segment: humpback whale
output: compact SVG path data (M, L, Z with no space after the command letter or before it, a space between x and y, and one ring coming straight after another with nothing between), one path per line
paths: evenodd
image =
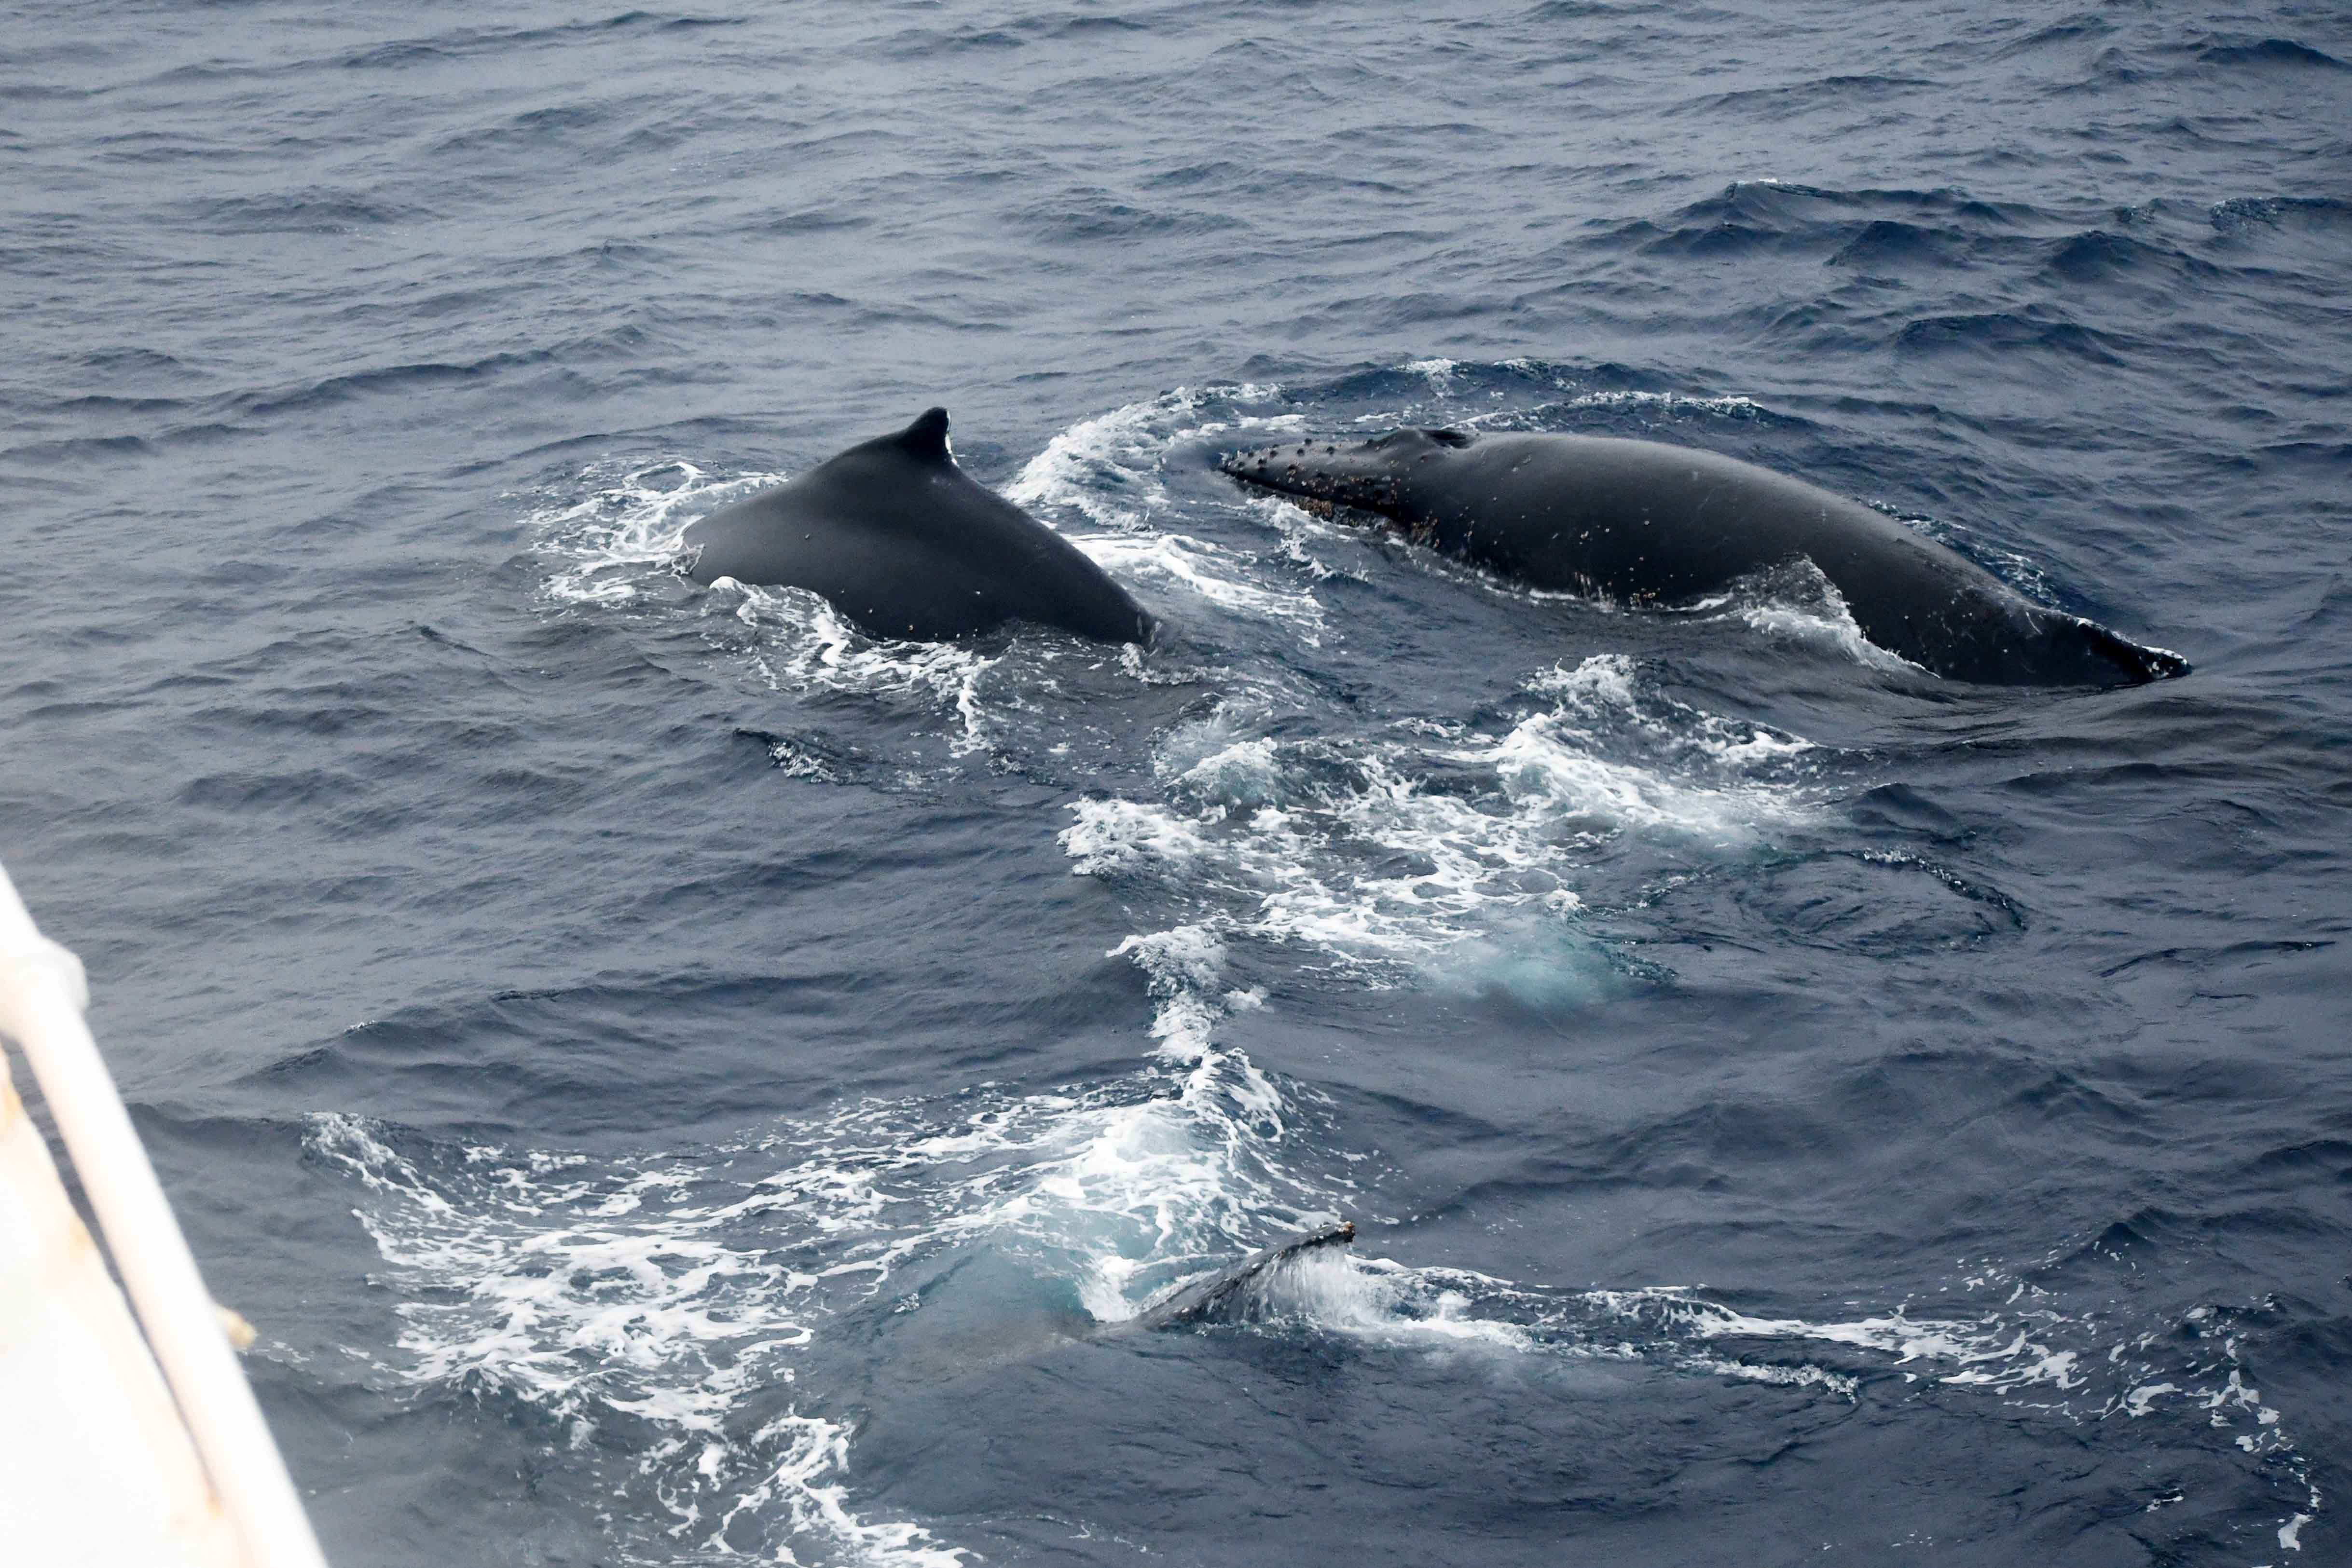
M1746 576L1804 558L1831 582L1870 642L1942 677L1991 684L2114 685L2187 674L2189 663L2171 652L2136 644L2092 622L2028 600L1967 559L1869 507L1800 480L1707 451L1631 439L1550 434L1483 434L1408 427L1361 444L1298 442L1227 455L1221 466L1237 479L1334 512L1343 507L1379 515L1415 541L1536 587L1601 595L1635 605L1676 603L1723 591Z
M1034 622L1106 643L1149 643L1155 622L1101 568L1065 538L966 476L949 452L947 411L934 407L900 432L857 444L783 485L719 508L686 528L681 570L705 585L723 576L749 584L797 587L818 594L861 630L877 637L938 642L992 629L1010 621Z

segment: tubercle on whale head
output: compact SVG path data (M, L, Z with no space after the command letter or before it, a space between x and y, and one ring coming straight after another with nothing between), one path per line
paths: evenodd
M1242 482L1288 496L1317 509L1353 507L1398 517L1411 508L1413 468L1423 460L1470 445L1475 437L1459 430L1407 426L1365 442L1346 444L1308 439L1228 455L1221 463L1222 470Z

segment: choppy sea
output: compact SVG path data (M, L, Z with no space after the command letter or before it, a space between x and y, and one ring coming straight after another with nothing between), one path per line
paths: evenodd
M2322 1564L2352 1561L2352 18L2340 5L1551 4L795 4L729 11L31 0L0 8L0 853L47 928L88 960L98 1030L215 1290L261 1331L247 1364L337 1565L446 1564ZM1234 487L1215 459L1282 434L1370 434L1401 423L1632 435L1729 453L1868 501L2042 598L2190 658L2191 677L2137 690L1994 690L1922 679L1793 589L1655 612L1539 594ZM668 565L687 523L941 402L964 465L1090 553L1170 626L1148 653L1024 628L940 647L869 641L800 593L687 583ZM1307 1223L1360 1228L1206 1325L1104 1336L1157 1294Z

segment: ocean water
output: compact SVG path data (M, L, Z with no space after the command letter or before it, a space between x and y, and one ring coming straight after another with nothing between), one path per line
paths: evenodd
M0 853L47 927L89 961L95 1023L215 1290L261 1331L247 1364L336 1564L2322 1563L2352 1561L2352 18L2339 6L1488 4L873 5L678 11L31 1L0 30L0 466L14 566L0 580ZM2189 657L2187 680L2103 692L1971 689L1903 668L1801 580L1661 613L1537 594L1234 487L1215 459L1277 434L1356 435L1406 423L1627 434L1727 452L1866 499L2046 600ZM688 521L941 402L964 466L1088 550L1170 626L1149 653L1022 629L936 648L866 641L805 595L684 582L667 563ZM1360 1230L1197 1329L1105 1334L1162 1291L1327 1218Z

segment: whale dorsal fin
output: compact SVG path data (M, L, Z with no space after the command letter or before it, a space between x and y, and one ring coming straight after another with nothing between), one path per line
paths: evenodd
M898 436L898 443L908 455L921 460L949 462L950 455L948 445L949 414L943 407L933 407L920 415Z

